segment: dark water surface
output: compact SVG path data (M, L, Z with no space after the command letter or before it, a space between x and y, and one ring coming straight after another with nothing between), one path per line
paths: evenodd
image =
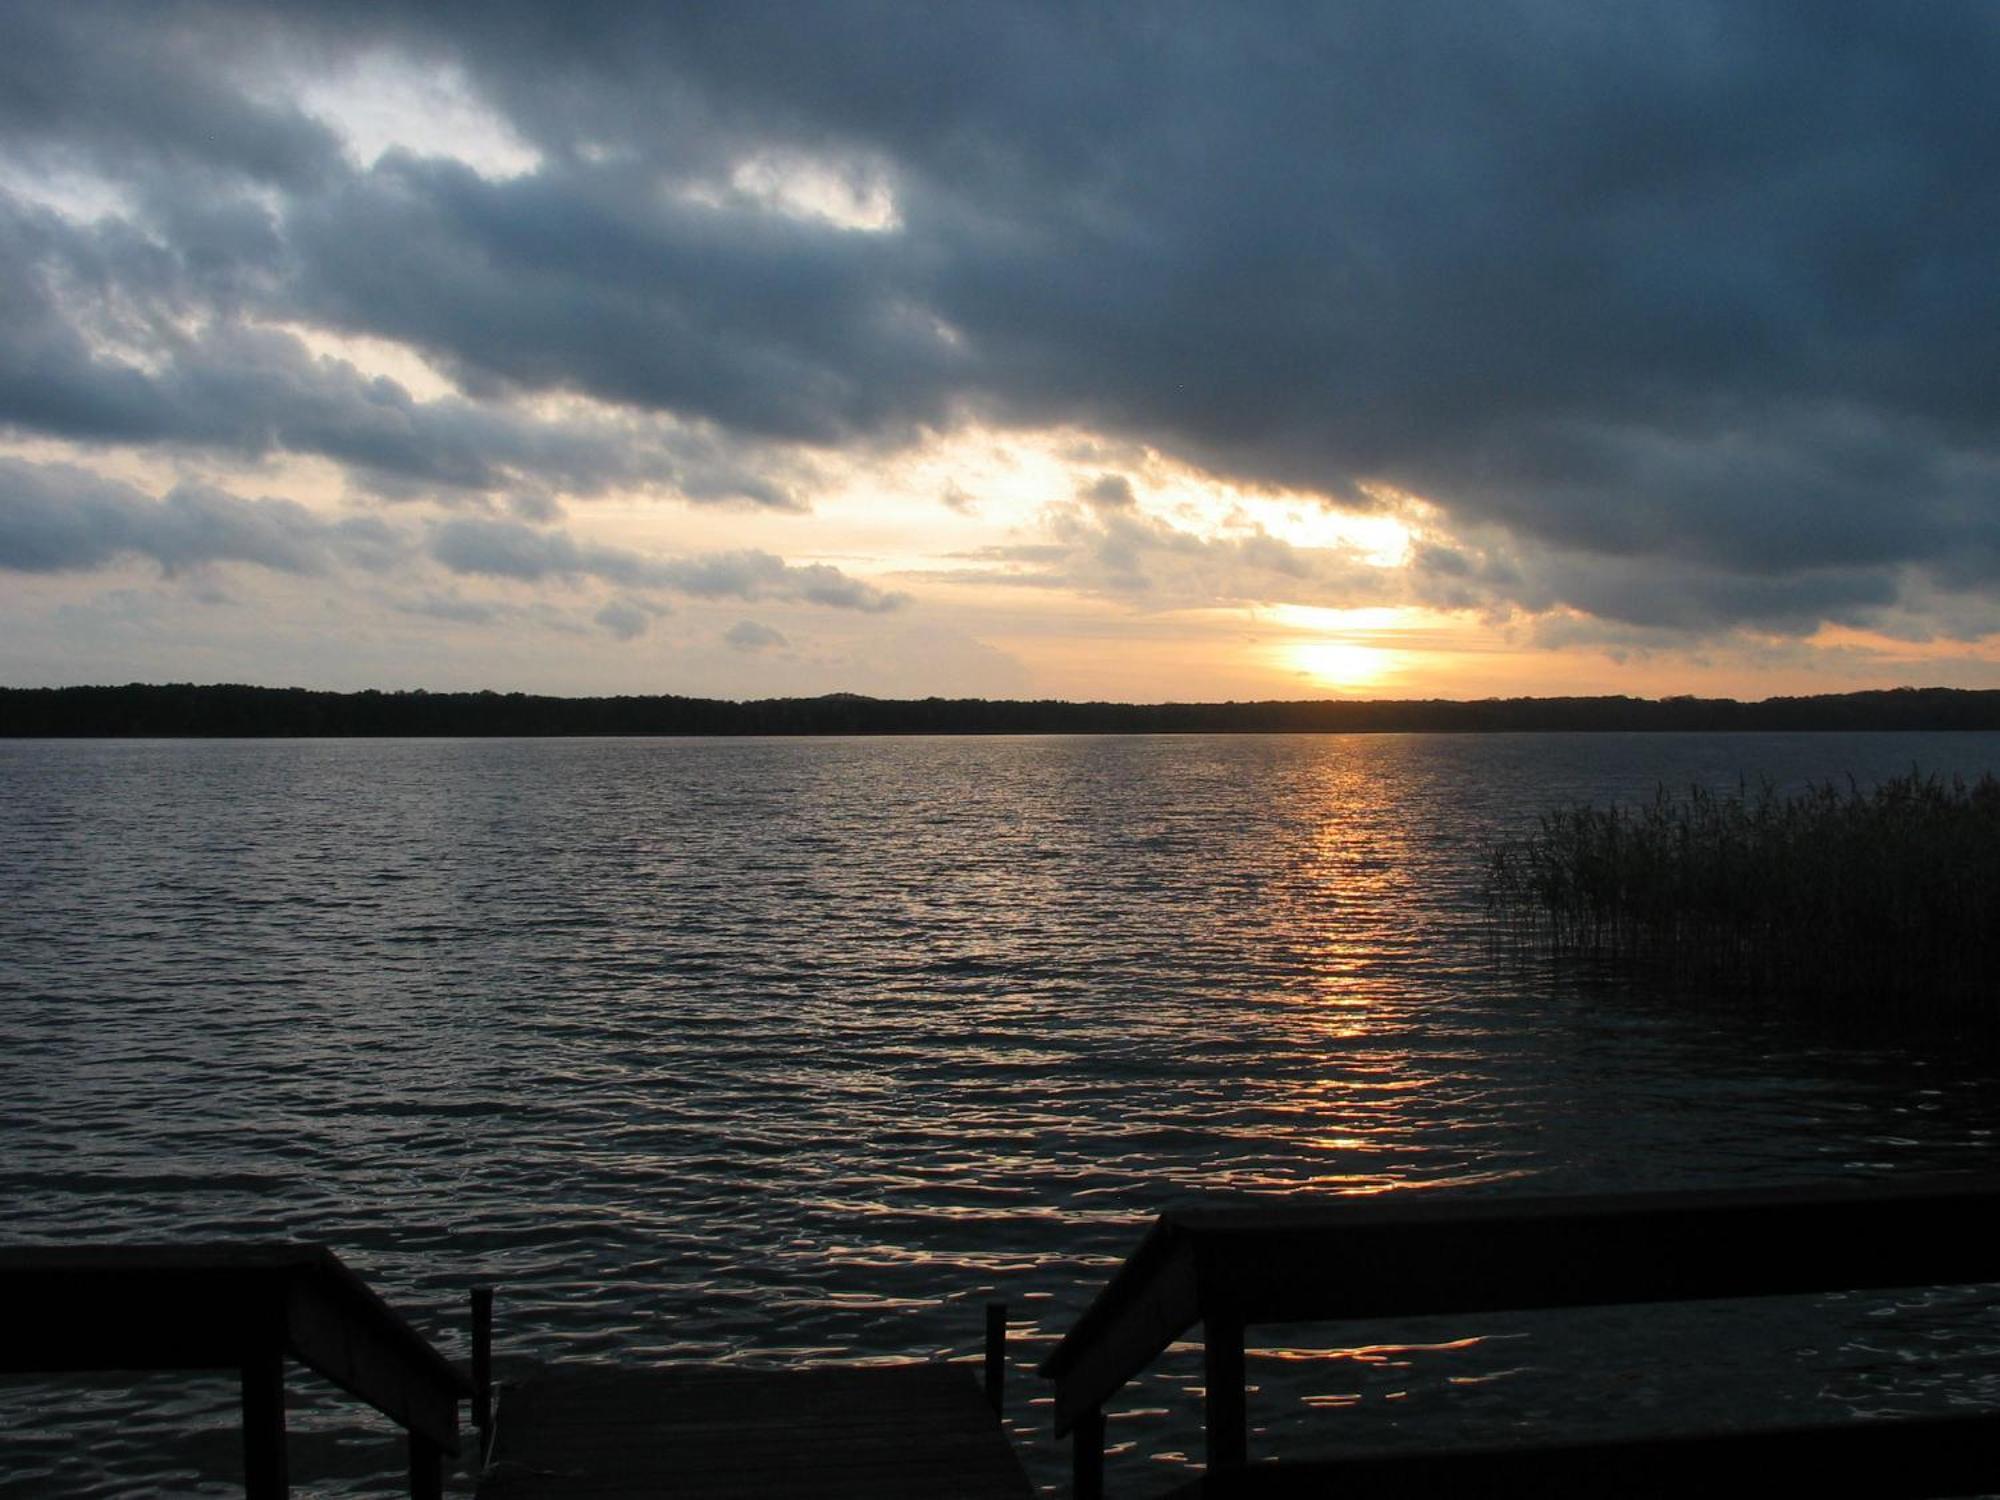
M1787 1182L1991 1164L2000 1091L1980 1068L1807 1034L1794 1022L1495 959L1481 923L1483 843L1565 800L1647 797L1655 788L2000 767L1998 735L1553 735L672 741L0 742L0 1208L12 1243L294 1236L328 1243L455 1353L466 1284L498 1279L504 1355L781 1363L974 1353L984 1299L1005 1295L1017 1316L1013 1416L1038 1478L1061 1472L1030 1370L1164 1203L1202 1195L1434 1189L1502 1193ZM1978 1297L1914 1294L1739 1307L1379 1326L1251 1355L1253 1448L1266 1452L1505 1434L1565 1422L1648 1427L2000 1400L2000 1316ZM0 1495L231 1493L237 1457L233 1381L171 1376L0 1385ZM402 1459L392 1430L295 1376L293 1473L300 1493L394 1493ZM1199 1360L1180 1350L1133 1387L1113 1417L1114 1487L1157 1491L1198 1444Z

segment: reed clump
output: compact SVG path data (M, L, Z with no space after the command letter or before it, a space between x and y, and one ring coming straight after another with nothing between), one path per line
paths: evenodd
M1490 911L1510 939L1573 954L1662 965L1706 983L1862 1002L1893 998L1939 1010L1985 999L2000 971L2000 783L1989 773L1970 783L1913 772L1867 789L1818 784L1797 795L1779 796L1768 786L1721 796L1698 787L1679 797L1660 790L1650 803L1633 807L1575 807L1543 815L1535 835L1493 848L1487 891Z

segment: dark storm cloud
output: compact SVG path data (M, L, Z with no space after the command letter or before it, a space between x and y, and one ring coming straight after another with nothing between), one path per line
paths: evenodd
M336 167L340 155L334 133L289 107L250 97L226 64L262 25L170 3L135 11L86 3L73 6L12 0L0 9L7 44L0 47L0 128L14 150L61 162L90 155L129 166L187 167L275 184L304 186Z
M1536 581L1544 597L1612 621L1705 634L1739 621L1780 633L1810 633L1821 620L1859 625L1896 600L1897 580L1891 575L1873 568L1836 567L1789 574L1746 576L1643 560L1557 557L1539 567Z
M1673 581L1702 618L1810 621L1894 599L1912 570L1979 596L1997 586L2000 300L1994 297L2000 10L1951 0L1917 7L1769 0L1228 7L855 4L815 6L377 5L9 8L7 142L84 160L131 184L142 233L99 254L98 304L121 307L177 261L201 265L190 296L411 342L456 376L481 412L507 392L574 391L758 441L894 443L964 416L1098 428L1242 478L1304 486L1358 505L1382 485L1430 497L1460 526L1493 526L1561 563L1518 570L1523 598L1666 616L1630 600L1635 573ZM392 154L367 171L341 164L321 128L262 89L277 61L325 63L377 46L453 67L541 158L536 172L496 181L448 159ZM172 430L189 442L243 443L181 384L242 357L233 344L150 369L106 357L71 298L43 308L9 281L5 336L43 359L47 379L15 382L6 408L18 429L82 434ZM319 393L312 422L246 400L246 421L366 470L479 486L501 466L588 488L591 462L517 456L487 431L459 444L352 417L366 393ZM795 193L804 161L823 196L892 200L894 220L845 227Z
M197 320L214 302L204 296L199 259L115 221L87 227L0 197L0 409L0 425L74 440L207 446L251 457L282 451L330 458L377 492L442 494L554 489L584 496L615 486L667 487L696 500L732 499L785 508L795 503L780 486L737 466L720 443L642 414L549 419L453 396L421 401L395 380L364 375L344 360L314 355L295 334L229 317ZM235 264L246 271L269 250L270 220L243 209Z
M946 416L963 362L918 302L921 271L905 244L853 244L859 237L668 199L648 170L580 165L496 184L455 163L395 160L300 209L291 224L302 267L294 292L316 318L418 344L470 382L541 389L579 387L598 398L706 418L757 436L830 445L858 434L893 433Z

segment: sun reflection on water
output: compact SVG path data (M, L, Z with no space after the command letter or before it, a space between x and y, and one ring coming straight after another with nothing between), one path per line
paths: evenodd
M1643 789L1666 770L1657 747L1520 738L1180 737L942 741L15 745L7 945L11 1224L39 1239L295 1236L334 1241L427 1327L455 1328L466 1280L502 1282L507 1345L517 1356L760 1363L977 1353L982 1299L1014 1305L1019 1435L1040 1475L1061 1470L1029 1365L1066 1329L1162 1207L1212 1196L1488 1189L1531 1177L1583 1189L1711 1172L1771 1181L1853 1161L1946 1164L1989 1147L1882 1082L1880 1061L1828 1084L1823 1052L1790 1071L1701 1027L1494 971L1480 929L1481 831L1600 786L1606 756ZM1515 1387L1550 1379L1509 1328L1351 1329L1322 1364L1293 1330L1253 1357L1264 1451L1284 1451L1307 1399L1364 1398L1338 1424L1459 1422L1456 1392L1496 1431ZM1200 1424L1199 1351L1183 1347L1141 1378L1113 1430L1134 1471L1174 1466ZM69 1450L108 1434L152 1463L174 1436L127 1401ZM1568 1357L1601 1368L1586 1339Z

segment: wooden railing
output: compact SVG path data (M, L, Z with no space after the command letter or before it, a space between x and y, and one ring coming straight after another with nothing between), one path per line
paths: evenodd
M48 1247L0 1248L0 1296L4 1296L4 1329L0 1329L0 1370L23 1373L98 1370L234 1369L240 1372L246 1493L255 1500L272 1500L288 1493L284 1405L285 1360L296 1359L402 1426L408 1435L410 1494L423 1500L442 1495L443 1457L458 1452L457 1408L474 1391L470 1382L326 1247L284 1242L260 1245Z
M2000 1488L2000 1416L1985 1413L1653 1441L1575 1443L1537 1449L1251 1465L1244 1384L1244 1329L1252 1325L1749 1297L1875 1288L2000 1282L2000 1239L1989 1228L2000 1208L2000 1177L1958 1176L1849 1186L1555 1198L1455 1197L1410 1194L1170 1211L1162 1216L1040 1368L1053 1383L1056 1435L1072 1435L1075 1495L1086 1500L1102 1495L1105 1405L1125 1383L1197 1322L1203 1325L1207 1475L1189 1493L1216 1495L1310 1494L1338 1477L1341 1495L1449 1493L1654 1493L1754 1448L1759 1462L1837 1464L1844 1479L1875 1475L1838 1493L1934 1495Z

